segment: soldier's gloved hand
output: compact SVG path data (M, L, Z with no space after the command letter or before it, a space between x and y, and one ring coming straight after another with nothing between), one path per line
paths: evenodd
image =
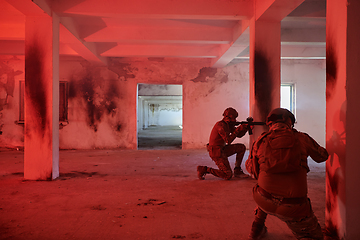
M245 134L248 128L248 125L246 124L242 124L240 125L235 129L234 134L236 134L236 136L243 135Z

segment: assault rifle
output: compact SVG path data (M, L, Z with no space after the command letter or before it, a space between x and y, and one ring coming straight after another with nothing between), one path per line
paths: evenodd
M246 120L246 121L237 122L236 121L235 126L242 124L248 124L248 129L249 135L253 135L251 134L253 133L251 127L253 125L266 125L266 123L264 122L254 122L254 119L252 117L248 117Z

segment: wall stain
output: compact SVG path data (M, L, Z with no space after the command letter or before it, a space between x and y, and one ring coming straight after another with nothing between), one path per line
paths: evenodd
M336 53L334 45L330 39L328 42L327 40L326 53L326 98L327 100L331 99L332 95L335 90L335 88L337 80L338 66Z
M217 68L205 67L204 67L200 69L197 77L191 80L191 81L196 82L208 82L208 77L214 77L217 72Z
M346 180L344 180L345 172L344 168L346 160L346 132L345 128L346 124L346 101L344 101L339 111L335 115L339 117L334 119L338 128L333 130L332 136L326 143L326 148L329 154L329 159L327 160L326 175L326 185L327 189L326 194L326 210L330 217L326 220L326 234L333 237L339 237L339 227L336 220L341 217L338 214L338 209L342 204L340 203L346 203L344 193L341 193L341 189L345 187L341 184ZM337 239L339 238L332 238Z
M6 100L7 100L8 96L14 97L15 81L15 76L19 75L23 73L24 72L19 70L15 71L14 69L3 62L0 62L0 88L2 88L5 90L6 94ZM6 83L5 80L5 75L6 77ZM7 101L5 101L6 104Z
M77 97L78 94L76 81L74 78L70 78L72 79L69 79L68 86L68 98L71 99Z
M228 81L228 75L226 75L222 77L219 81L221 83L227 83Z
M119 132L122 130L122 124L119 122L118 122L115 127L116 131Z
M254 88L256 105L258 106L261 117L261 120L265 120L267 115L271 110L272 102L271 89L273 88L273 84L271 78L272 74L269 66L269 62L265 54L259 51L255 51L254 63L255 79L255 84Z
M112 71L118 75L119 79L123 79L127 80L129 78L135 78L135 74L138 70L137 68L133 67L131 67L131 64L127 63L123 63L116 60L112 58L109 58L108 65L108 69Z
M9 96L12 97L14 96L15 82L15 76L23 73L23 71L17 70L16 71L11 67L4 61L1 61L0 64L0 136L2 133L2 131L4 124L2 123L3 115L1 112L5 107L9 105Z
M98 129L98 125L102 120L103 116L106 114L112 117L116 115L118 108L118 99L121 98L120 94L120 90L118 86L118 80L109 80L104 82L104 80L97 75L96 69L92 69L88 66L84 75L84 76L77 80L76 81L74 77L70 79L69 84L69 99L73 99L78 98L82 99L85 103L86 115L86 120L89 127L96 133Z
M81 92L82 90L83 95L82 95L85 101L87 110L87 117L89 126L96 132L97 132L97 122L100 122L102 114L102 109L97 107L95 104L95 90L94 92L95 85L94 80L91 75L92 74L88 73L83 80L80 86Z
M109 84L106 95L105 96L105 102L104 104L108 114L111 114L113 117L116 112L117 106L117 101L114 100L118 98L119 98L119 91L117 81L112 80Z
M339 239L338 234L338 230L331 220L330 222L327 222L326 227L324 230L324 235L328 237L331 237L332 240L337 240Z
M25 91L38 116L37 116L40 128L41 129L37 129L42 133L43 137L46 129L49 124L49 121L47 117L48 111L47 106L47 98L46 83L47 79L44 79L43 73L44 71L43 66L45 65L44 60L44 55L43 51L37 42L33 42L33 44L29 46L26 52L25 60Z

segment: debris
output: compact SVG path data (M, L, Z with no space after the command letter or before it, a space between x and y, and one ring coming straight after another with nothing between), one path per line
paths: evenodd
M96 205L98 206L93 206L92 205L91 210L104 210L107 208L100 206L102 205Z
M143 206L150 205L161 205L167 203L166 201L162 201L155 199L150 199L145 202L137 204L138 206L145 205ZM142 199L137 199L140 200Z
M186 236L178 235L173 235L172 238L178 239L182 239L186 238Z

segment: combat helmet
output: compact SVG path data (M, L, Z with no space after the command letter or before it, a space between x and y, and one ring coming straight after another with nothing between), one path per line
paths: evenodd
M268 115L266 119L266 124L269 125L276 122L283 122L285 123L290 117L291 121L293 127L295 122L295 117L288 109L282 108L275 108L277 109L273 109Z
M225 110L223 114L224 117L234 116L232 117L236 118L238 117L238 113L234 108L230 107L226 109Z

